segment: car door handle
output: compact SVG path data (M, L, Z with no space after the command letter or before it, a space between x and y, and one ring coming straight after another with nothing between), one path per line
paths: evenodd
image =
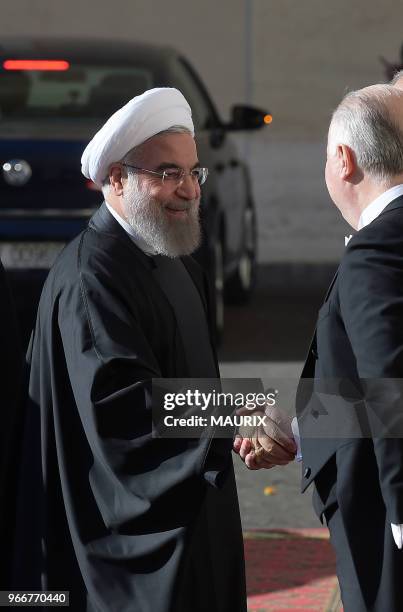
M224 171L225 167L226 166L222 163L220 162L215 165L215 170L220 173Z

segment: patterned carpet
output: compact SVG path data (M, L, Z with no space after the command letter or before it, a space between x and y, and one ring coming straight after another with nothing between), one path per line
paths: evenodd
M288 529L286 530L260 530L244 532L244 541L247 576L248 606L249 612L280 612L284 611L303 612L338 612L342 610L337 579L335 575L335 557L329 542L327 529Z

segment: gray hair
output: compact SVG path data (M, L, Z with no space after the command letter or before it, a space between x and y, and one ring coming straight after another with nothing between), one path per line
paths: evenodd
M192 132L188 128L179 125L175 125L154 135L148 139L144 142L128 151L125 155L118 163L132 163L141 158L141 150L144 144L156 136L160 136L168 134L188 134L193 136ZM109 175L102 181L102 192L105 199L109 193L110 185L110 180Z
M386 181L399 173L403 172L403 132L391 114L389 102L398 101L403 107L403 93L390 85L377 85L347 94L333 114L329 130L328 146L330 154L334 154L337 144L344 144L350 147L354 152L358 166L365 172L380 181Z
M391 81L390 80L390 85L395 85L397 81L403 78L403 70L398 70L394 75Z

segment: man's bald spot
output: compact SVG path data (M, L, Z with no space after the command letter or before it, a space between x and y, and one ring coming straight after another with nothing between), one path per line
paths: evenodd
M401 130L403 131L403 78L402 78L399 86L387 84L379 84L368 87L363 90L368 92L369 97L374 96L386 109L392 122Z
M394 85L388 84L375 84L363 88L354 92L351 99L355 98L365 100L369 102L373 101L383 104L387 107L392 107L402 101L403 91ZM350 97L348 94L344 100L348 100Z
M375 84L347 94L340 104L338 109L348 108L353 110L359 106L366 105L377 108L382 111L387 113L390 119L397 127L403 131L403 77L402 75L401 87L389 84Z

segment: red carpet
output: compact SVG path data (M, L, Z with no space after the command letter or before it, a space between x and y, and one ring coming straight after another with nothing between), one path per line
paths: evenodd
M340 612L341 608L337 580L335 574L335 558L328 539L328 531L324 529L291 529L287 530L271 530L249 531L244 533L244 540L246 564L248 599L248 611L253 612L280 612L284 611L303 612Z

